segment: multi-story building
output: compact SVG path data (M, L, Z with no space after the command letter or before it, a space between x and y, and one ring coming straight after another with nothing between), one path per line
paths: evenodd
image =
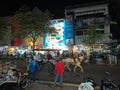
M99 27L95 30L98 30L96 31L102 34L104 34L104 38L100 41L99 41L95 43L100 43L102 44L107 43L111 43L111 39L108 37L111 36L110 29L110 21L109 6L108 8L109 4L110 3L104 2L93 2L95 3L91 2L93 3L81 4L83 5L67 6L65 9L65 17L67 18L71 16L72 17L73 17L72 21L73 19L74 35L75 35L74 40L74 44L76 45L80 45L82 44L82 40L85 34L86 30L88 30L88 26L95 24L99 24Z

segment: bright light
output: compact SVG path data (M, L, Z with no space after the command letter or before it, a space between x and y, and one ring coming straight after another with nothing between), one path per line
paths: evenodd
M59 48L64 45L65 45L64 36L64 23L65 25L64 19L55 19L57 20L52 20L51 23L53 24L50 26L55 28L57 33L50 34L46 34L45 39L45 46L47 46L53 48L58 48L59 46Z

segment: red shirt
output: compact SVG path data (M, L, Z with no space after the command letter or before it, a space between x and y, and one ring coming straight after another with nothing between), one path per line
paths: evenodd
M64 63L62 61L58 61L57 63L56 61L55 68L55 74L63 74L64 72Z

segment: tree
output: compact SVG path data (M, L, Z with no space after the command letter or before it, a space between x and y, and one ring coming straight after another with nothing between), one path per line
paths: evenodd
M35 44L37 40L39 37L43 37L43 35L47 33L51 33L55 32L55 29L51 27L49 27L50 23L51 25L50 20L54 19L53 18L53 14L48 11L50 10L45 10L44 12L36 10L38 11L36 12L31 11L28 7L24 5L25 6L23 6L17 11L16 12L14 16L13 15L12 23L14 26L19 25L19 30L15 30L12 32L12 36L14 37L18 37L18 36L23 39L25 38L29 38L30 40L33 44L33 53L34 51Z
M8 43L10 32L9 25L10 25L7 19L7 18L0 17L0 45L8 45Z
M93 45L98 42L101 41L104 35L99 32L99 30L97 30L98 26L99 25L93 25L89 26L85 33L84 37L82 41L85 45L86 44L90 45L92 50L90 51L93 51Z

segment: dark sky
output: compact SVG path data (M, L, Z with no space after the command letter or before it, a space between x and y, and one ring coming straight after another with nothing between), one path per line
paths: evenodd
M55 16L57 18L64 18L64 10L66 6L68 6L72 5L85 3L89 2L100 1L106 1L104 0L0 0L0 16L6 16L13 15L15 11L23 5L25 4L29 6L31 8L35 7L35 6L39 7L39 9L43 11L47 9L51 11Z
M57 14L55 15L59 15L59 12L62 12L63 13L64 9L64 5L63 2L58 1L60 2L57 1L59 0L47 0L49 1L45 0L0 0L0 16L12 15L18 8L25 4L29 6L31 8L35 7L36 6L40 8L40 10L44 10L49 9L51 12ZM62 14L60 14L62 15L64 14Z
M26 4L30 7L32 8L36 6L40 8L40 10L44 10L49 9L54 15L55 13L55 16L59 18L60 17L64 17L64 7L69 5L78 4L84 2L93 1L97 1L95 0L0 0L0 16L6 16L13 15L16 10L24 4Z

